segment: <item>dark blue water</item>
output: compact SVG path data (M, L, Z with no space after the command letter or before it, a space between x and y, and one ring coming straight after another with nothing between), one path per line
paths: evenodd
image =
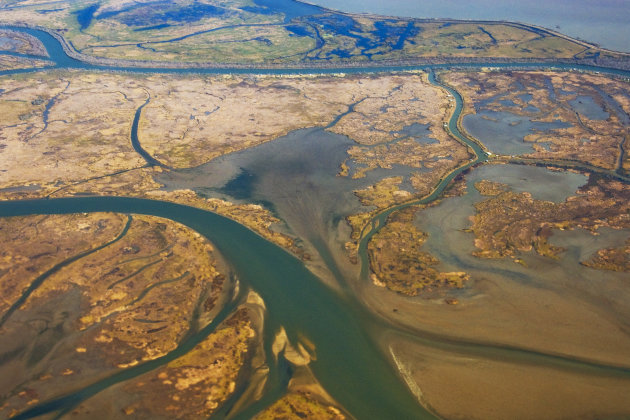
M414 22L409 22L404 26L396 25L394 20L375 21L374 24L376 30L371 32L377 39L379 44L387 44L394 50L401 50L404 46L405 41L410 37L414 37L419 33L421 29L415 26Z
M409 22L404 26L397 25L397 20L387 19L374 21L374 30L366 32L362 26L350 16L338 14L327 14L316 16L305 16L300 20L311 26L321 28L337 37L341 36L354 39L359 50L359 55L366 57L370 60L376 55L381 54L370 51L384 46L391 50L402 50L405 45L405 42L417 35L421 29L416 26L414 22ZM356 54L353 47L347 50L339 48L329 52L323 57L318 57L314 59L327 59L334 55L341 58L351 58Z
M255 184L259 176L245 169L242 169L239 175L238 175L226 183L219 191L232 197L238 199L250 199L252 196L255 189Z
M292 23L287 29L295 35L312 37L322 44L322 40L312 28L324 28L335 36L344 36L355 39L361 55L371 60L373 55L368 51L384 46L392 50L403 50L406 40L417 35L420 30L412 21L400 26L394 19L386 19L375 22L374 29L367 32L350 16L330 12L319 7L290 0L254 0L254 6L244 6L240 10L263 15L284 15L284 23ZM82 29L88 28L92 19L112 19L131 27L137 27L134 31L143 31L196 22L204 18L222 16L228 13L228 9L197 2L186 5L177 5L170 2L160 1L149 5L141 4L129 6L124 8L95 15L99 4L88 7L76 13ZM338 48L322 57L311 57L311 60L327 60L334 56L345 58L352 58L355 51Z
M202 3L193 3L186 5L181 5L169 2L154 4L138 7L118 16L117 20L128 26L152 26L166 24L170 22L183 23L193 23L208 17L218 17L222 16L226 13L226 9Z
M161 24L145 27L133 29L137 32L152 30L163 29L171 26L170 24L164 23L162 24Z
M325 11L320 7L291 0L254 0L255 7L250 7L252 6L241 8L244 10L262 14L283 14L285 17L285 23L288 23L297 18L312 15L317 15L322 13Z
M133 30L144 30L157 29L171 26L171 24L184 24L196 22L204 18L222 16L229 12L227 9L199 2L195 2L188 4L178 4L171 1L162 1L147 3L132 4L116 10L111 10L96 14L93 18L99 20L112 19L131 27L135 26L144 27Z
M384 46L392 50L402 50L407 40L417 35L420 30L412 21L399 26L396 20L386 19L376 21L373 30L367 31L350 16L330 12L319 7L290 0L254 0L254 6L244 6L240 10L263 15L284 15L284 23L291 23L287 28L293 35L314 37L320 47L326 42L315 32L324 28L335 36L346 36L355 40L362 56L371 59L374 54L369 51ZM131 27L135 27L133 31L142 31L166 28L170 26L192 23L208 17L219 17L231 12L225 8L197 2L181 5L166 1L159 1L148 4L133 4L117 10L98 13L99 4L92 5L76 12L81 29L86 29L94 19L112 19ZM355 51L339 48L322 56L311 57L310 60L326 60L332 57L353 58Z
M89 6L83 9L81 9L75 12L74 13L80 26L80 30L82 31L88 28L93 20L94 14L98 9L101 6L97 3Z
M9 26L0 26L2 28L25 32L38 38L44 45L50 57L56 64L48 68L68 68L109 71L118 71L138 73L185 74L265 74L284 75L307 74L334 74L339 73L354 74L389 73L400 71L421 70L426 71L457 68L468 69L494 68L505 69L532 69L549 68L562 71L571 70L588 71L630 77L630 71L595 66L559 63L530 62L498 63L483 63L431 64L412 66L379 66L335 67L315 68L311 67L281 68L224 67L188 68L134 67L99 65L83 62L69 57L55 38L46 32L34 29ZM40 69L21 69L15 70L0 71L0 75L29 73L42 70Z
M40 9L35 11L39 14L46 14L55 12L60 11L65 9L59 8L55 8L57 9Z
M305 27L297 25L288 25L284 27L293 34L295 35L304 37L305 36L312 36L312 35L311 31L307 30Z

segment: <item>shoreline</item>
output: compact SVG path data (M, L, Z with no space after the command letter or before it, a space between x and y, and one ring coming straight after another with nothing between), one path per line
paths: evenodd
M349 70L362 69L366 70L390 67L415 67L440 65L449 66L472 64L500 64L504 65L515 64L539 64L553 66L553 64L586 66L603 69L630 71L630 53L605 49L589 42L573 38L555 31L534 25L505 21L448 19L442 18L415 18L399 17L401 21L425 23L444 23L506 25L536 33L557 37L595 51L618 55L618 57L575 58L520 58L498 57L457 57L437 56L408 59L373 61L361 61L355 60L323 63L319 62L269 63L260 63L192 62L188 63L165 61L116 59L90 56L77 51L72 45L59 31L38 25L32 25L26 22L0 22L0 28L21 28L42 31L53 37L61 46L68 57L81 63L98 67L126 67L130 69L159 69L182 70L208 69L263 70L326 70L330 69ZM351 17L356 16L372 18L388 18L380 15L348 13L322 8L323 10Z
M500 19L501 20L471 19L459 19L439 17L431 18L412 17L408 16L390 15L383 15L372 13L347 12L341 10L323 6L313 3L307 0L294 0L295 2L317 7L327 12L341 14L347 16L358 16L372 18L390 18L408 22L413 21L425 23L444 23L495 24L512 25L527 30L543 31L550 35L556 36L589 48L593 48L605 52L624 55L630 57L630 51L619 51L603 47L595 43L568 35L543 26L519 21L515 21Z

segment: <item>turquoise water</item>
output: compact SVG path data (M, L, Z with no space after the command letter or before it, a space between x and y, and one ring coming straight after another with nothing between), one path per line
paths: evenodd
M234 222L208 212L176 204L134 199L107 197L66 199L0 203L0 217L21 214L30 214L110 211L149 214L168 218L185 224L209 238L232 265L242 282L258 291L267 304L268 314L266 328L267 342L280 325L284 326L293 341L300 333L316 344L317 360L311 367L326 390L357 418L428 418L432 417L415 400L378 348L374 339L379 323L352 299L338 295L328 289L295 258ZM308 69L253 70L249 69L127 69L120 67L93 66L73 60L66 56L55 39L38 31L29 31L44 40L46 46L59 67L142 72L153 71L168 73L243 73L260 72L277 74L306 73L333 73L341 69L312 70ZM66 407L107 387L115 378L109 378L75 394L70 399L54 401L35 408L49 407L51 411ZM152 366L142 365L129 371L126 375L138 374ZM451 174L430 199L437 197L455 174ZM369 71L393 71L410 67L380 67ZM457 101L456 116L461 110L461 97L451 90ZM461 136L453 119L448 128L457 135ZM367 72L364 68L355 68L343 72ZM481 161L485 159L484 152L476 148ZM448 66L426 66L417 68L443 68ZM39 411L32 411L30 417L35 416Z
M152 215L166 218L185 224L210 239L234 269L243 286L251 286L262 296L267 308L266 331L268 342L280 326L284 326L290 338L295 341L299 333L316 344L317 361L312 363L312 369L326 390L357 418L363 419L378 418L414 419L433 418L418 403L394 372L384 356L376 347L372 334L376 321L355 303L333 293L296 258L235 222L212 213L190 207L165 202L117 197L91 197L87 198L49 199L0 203L0 217L30 214L59 214L83 212L109 211ZM64 401L50 405L51 409L65 408ZM81 395L68 400L65 404L76 404ZM90 388L83 391L89 395L97 390ZM136 369L143 374L142 364Z
M0 26L0 27L28 33L40 39L46 48L52 61L57 64L47 69L56 68L66 68L109 71L120 71L138 73L185 74L273 74L277 75L302 74L335 74L339 73L356 74L391 72L413 70L423 70L427 71L454 68L453 64L430 64L418 66L374 66L364 67L288 68L245 68L229 67L207 68L171 68L149 67L129 67L98 65L86 63L69 57L56 39L44 31L10 26ZM630 71L605 68L593 66L558 63L516 62L512 63L461 63L456 65L457 68L476 69L488 67L498 68L523 69L553 68L559 70L573 70L596 71L604 73L630 77ZM16 70L0 71L0 75L28 73L42 70L40 69L22 69Z

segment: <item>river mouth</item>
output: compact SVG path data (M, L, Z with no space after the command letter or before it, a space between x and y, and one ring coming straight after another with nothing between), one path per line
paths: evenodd
M265 340L270 343L281 325L285 328L290 339L294 341L301 335L316 344L317 360L312 363L313 372L331 395L357 418L388 418L394 412L397 418L433 418L430 414L420 407L392 370L386 358L373 342L373 336L379 326L371 315L350 298L344 298L324 285L297 259L236 222L203 210L171 203L150 200L114 197L81 197L83 198L49 199L0 203L0 213L2 217L33 214L60 214L90 212L117 212L139 214L149 214L182 223L210 239L241 281L241 288L251 287L259 292L266 305ZM77 402L73 400L63 402L63 407L56 406L38 414L55 411ZM77 394L81 398L81 390Z
M286 253L269 253L269 245L256 236L218 227L198 214L188 214L180 208L154 202L143 207L126 207L126 202L104 198L102 210L136 212L151 211L174 220L186 220L212 238L215 234L222 238L222 249L227 249L255 288L264 291L265 300L269 303L271 326L286 325L293 334L305 333L321 346L322 355L340 353L334 360L323 358L316 371L337 391L355 392L349 398L355 407L363 406L362 397L369 403L380 400L382 390L363 390L378 382L386 390L383 394L405 394L404 387L396 386L396 381L381 381L392 376L381 356L364 340L372 328L371 322L363 322L368 330L353 329L356 319L345 309L352 306L330 293L332 298L315 286L319 279L309 275L297 261L286 259ZM328 149L317 148L328 143L324 139L317 146L296 148L289 159L277 161L273 150L248 159L226 163L224 172L210 172L208 177L217 176L216 182L202 181L202 173L188 172L188 185L202 194L213 194L270 203L270 207L285 219L290 227L317 247L317 239L333 237L330 232L343 236L340 219L346 209L355 210L361 207L349 192L369 182L347 180L348 188L337 187L336 171L347 147L331 142ZM525 340L531 332L518 322L523 315L533 313L531 321L544 327L549 318L539 317L535 310L541 310L549 316L550 307L561 312L567 310L574 311L585 302L591 318L585 317L576 320L570 327L588 326L578 338L588 348L588 339L597 340L588 335L601 325L608 327L620 318L619 314L605 308L605 300L610 297L617 303L627 298L622 281L613 281L621 292L617 297L611 289L606 296L599 289L602 285L611 286L607 278L599 282L586 279L578 280L578 289L567 296L568 304L559 296L547 296L548 288L557 295L561 285L572 292L573 285L568 278L549 285L543 280L516 275L514 281L503 285L499 278L489 275L478 281L474 298L488 307L482 308L471 305L465 308L469 312L452 314L459 309L404 299L405 305L422 306L423 313L407 311L407 306L398 311L412 314L415 324L420 319L430 328L435 327L456 335L464 329L470 329L462 337L536 347L538 343ZM336 376L345 371L375 376L358 381L338 382ZM522 341L492 335L496 328L506 328ZM66 211L92 211L87 198ZM517 273L512 262L505 261L505 272ZM528 306L514 297L533 300L548 297ZM539 270L544 270L546 261L534 256L532 261L540 264ZM364 407L359 413L368 418L376 414ZM276 167L268 174L263 167L272 161ZM261 269L273 270L260 279ZM616 361L616 354L609 353L607 361ZM393 404L380 410L382 414L398 404ZM314 161L318 163L312 167L300 165ZM460 261L449 261L447 256L444 262L460 265ZM399 299L390 293L385 301ZM174 182L168 188L184 187ZM495 310L501 315L495 320L492 316ZM522 304L517 309L510 308L510 304ZM443 230L448 231L448 224L442 221ZM385 305L385 310L391 313L392 306ZM378 368L370 372L376 359ZM596 320L593 326L583 321ZM339 239L333 243L337 248L341 244ZM336 249L324 243L323 248ZM393 305L398 308L400 301L396 300ZM300 133L306 139L311 134ZM364 349L355 354L352 349ZM349 140L337 139L343 144ZM40 209L41 212L58 210ZM299 178L304 172L310 175ZM405 406L419 408L411 404Z
M356 277L357 266L349 264L344 245L350 238L350 231L344 217L369 209L361 204L352 191L364 188L387 176L409 176L411 169L404 166L397 166L389 170L379 169L368 171L364 178L356 179L349 177L338 176L340 166L348 157L347 150L356 143L344 136L328 132L320 128L308 128L294 131L285 136L252 148L220 157L206 164L190 169L171 171L155 178L169 190L187 188L203 196L224 198L230 201L258 203L268 208L286 223L289 232L304 241L310 252L320 256L319 268L328 270L328 277L343 283L345 276Z
M629 387L622 377L602 375L588 370L578 371L558 369L541 360L533 363L531 356L542 353L581 360L594 360L628 369L630 362L627 350L630 346L627 273L597 270L579 264L600 248L619 246L628 238L630 231L599 228L597 237L581 229L554 232L549 242L566 248L558 260L540 256L533 251L518 254L524 265L509 259L480 259L471 254L476 250L473 233L464 231L472 225L469 217L475 214L474 204L485 199L473 186L480 180L498 180L517 192L530 192L534 199L562 203L588 180L583 174L552 171L545 168L516 165L485 165L466 175L467 192L461 196L443 199L438 205L416 212L415 226L429 235L423 249L439 259L441 271L467 271L473 281L464 289L451 294L459 300L457 305L446 304L443 298L401 296L371 284L365 284L363 296L367 305L390 320L412 331L409 335L387 334L381 342L384 348L392 352L412 389L419 389L426 400L440 415L458 417L501 418L487 410L489 394L497 397L493 407L503 406L502 401L511 401L513 405L502 407L502 413L514 412L515 418L525 414L517 407L537 392L554 395L547 407L531 404L526 413L533 418L561 417L560 413L550 413L569 400L582 401L574 395L594 395L606 389L599 399L618 401ZM466 350L442 345L451 340L471 343ZM569 382L576 385L571 391L555 393L553 389ZM444 338L438 348L424 339L436 335ZM506 358L505 349L520 349ZM476 343L483 343L483 350L476 349ZM522 392L535 384L536 390ZM596 410L606 411L606 403Z

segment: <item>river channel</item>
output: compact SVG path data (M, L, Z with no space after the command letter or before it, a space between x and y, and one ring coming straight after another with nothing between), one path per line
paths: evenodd
M231 265L243 286L250 287L260 294L267 305L265 339L268 344L279 327L284 326L291 340L295 342L302 335L315 344L317 360L311 364L313 371L326 390L356 419L410 419L433 418L433 414L424 409L399 376L377 342L388 327L384 321L367 310L353 296L335 291L327 287L296 258L235 222L207 211L171 203L151 200L116 197L82 197L72 198L0 202L0 217L35 214L59 214L108 211L112 212L146 214L167 218L190 227L208 238ZM168 73L262 73L285 74L356 72L388 72L414 69L431 70L448 67L440 65L433 66L326 69L236 69L206 68L182 69L106 67L84 63L68 57L57 40L46 32L22 28L11 28L32 34L44 43L55 65L49 68ZM128 371L126 375L108 378L65 398L38 405L21 414L18 418L33 418L45 413L63 411L116 383L142 373L153 365L141 365ZM444 86L456 98L456 106L448 126L450 132L474 151L477 159L452 172L441 180L432 193L421 202L435 200L459 173L488 159L487 154L480 146L459 131L458 121L462 108L462 99L456 91ZM380 214L361 240L360 251L363 277L367 275L367 259L365 252L367 242L395 207ZM599 70L629 76L629 72L559 64L553 66L562 69ZM551 64L519 63L501 65L497 67L549 67ZM594 369L611 370L621 375L630 375L629 369L590 365ZM271 392L281 392L281 374L268 385ZM182 346L169 357L177 357L178 352L185 352L188 347ZM439 347L439 337L427 338ZM430 82L440 85L431 72ZM25 71L18 70L0 74L13 74ZM477 68L485 65L475 64L467 66ZM281 365L272 368L283 369Z
M250 286L260 294L267 306L266 339L271 340L280 326L284 326L294 343L300 334L316 344L317 361L312 364L312 369L327 390L356 418L433 418L424 411L399 379L374 342L375 327L379 323L350 299L338 295L326 287L296 258L233 221L206 211L170 203L148 200L112 197L91 197L10 202L0 203L0 217L31 214L57 214L105 211L155 215L182 223L209 238L231 265L243 286ZM57 405L49 406L49 410L65 409L64 400ZM35 417L39 413L35 411L21 418ZM76 404L78 399L70 399L66 404ZM106 382L101 385L103 389L112 383ZM91 393L77 398L89 397Z
M556 70L568 70L589 71L630 77L630 71L586 65L549 62L521 62L517 60L507 63L482 63L432 64L418 65L380 66L313 67L269 68L241 67L189 67L181 68L130 66L118 66L94 64L78 60L69 56L58 40L46 31L30 28L10 26L0 26L0 29L7 29L24 32L34 36L43 43L54 65L35 69L21 69L0 71L0 75L27 73L58 68L63 69L76 69L110 71L141 73L180 74L266 74L283 75L306 74L333 74L344 73L348 74L361 73L387 73L399 71L422 70L427 71L454 68L482 69L480 68L531 69L549 68Z

